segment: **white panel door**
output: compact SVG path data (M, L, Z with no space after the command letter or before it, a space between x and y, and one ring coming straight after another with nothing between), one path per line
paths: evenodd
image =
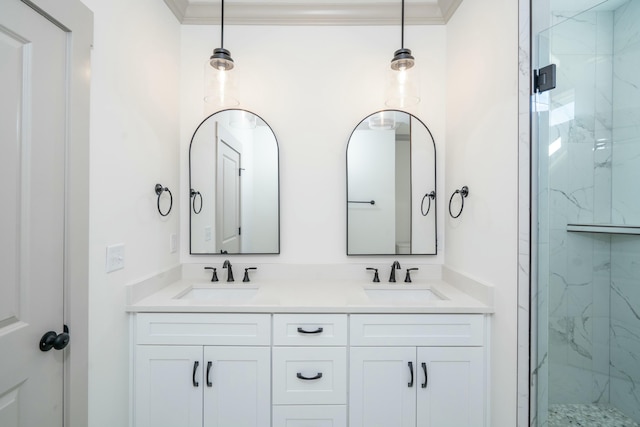
M350 347L350 382L349 427L416 427L416 387L417 383L415 362L416 354L416 347Z
M235 148L241 145L233 140L232 135L225 133L223 126L218 126L217 163L216 208L216 249L230 253L241 253L240 226L240 210L241 190L240 183L241 153Z
M202 427L202 400L204 384L204 367L202 361L203 346L155 346L137 345L136 349L135 382L135 398L134 423L135 427Z
M428 347L418 349L418 389L417 405L418 409L417 427L479 427L484 425L485 390L483 373L484 369L483 359L484 349L480 347Z
M270 347L224 347L212 346L204 348L204 427L269 427L271 420L271 367Z
M63 320L65 185L65 151L67 76L67 33L18 0L0 0L0 200L2 204L0 219L0 270L2 277L0 284L0 427L61 426L63 421L63 360L66 356L64 351L39 351L39 340L49 330L62 332Z

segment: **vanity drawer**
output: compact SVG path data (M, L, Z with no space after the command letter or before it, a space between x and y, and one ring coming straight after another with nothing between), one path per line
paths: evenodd
M347 316L338 314L275 314L273 317L273 345L300 346L346 346L347 342Z
M137 333L136 344L185 345L262 345L266 346L270 345L271 327L271 316L267 314L215 314L193 313L142 313L136 315Z
M347 382L346 347L273 347L272 364L273 404L346 404L346 386Z
M273 420L272 427L347 427L347 414L346 405L275 405L273 408Z
M484 315L448 315L444 314L426 315L392 315L352 315L350 319L350 337L352 346L482 346L484 342Z

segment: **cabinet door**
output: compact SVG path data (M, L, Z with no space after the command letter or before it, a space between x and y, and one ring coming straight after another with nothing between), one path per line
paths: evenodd
M482 347L426 347L418 348L417 403L418 427L479 427L484 425L485 388L484 383L484 351Z
M416 355L416 347L351 347L350 352L350 378L349 423L350 427L416 427L416 393L417 381L415 361Z
M192 427L202 427L202 392L203 388L202 351L202 346L150 346L138 345L136 349L135 382L135 416L134 426L139 427L173 427L177 426Z
M262 427L269 426L271 421L270 374L270 347L217 347L204 347L204 422L203 427Z

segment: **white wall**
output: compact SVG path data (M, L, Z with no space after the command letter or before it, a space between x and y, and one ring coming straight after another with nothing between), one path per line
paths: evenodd
M109 1L83 0L94 13L94 48L92 54L90 171L91 183L90 219L89 348L89 426L94 427L128 426L129 378L128 323L125 311L125 285L175 266L179 261L178 254L169 254L169 234L178 232L179 200L188 187L179 181L178 121L179 117L179 26L175 18L163 3L155 0L113 0ZM105 274L105 247L116 243L125 243L125 269ZM174 209L168 217L162 219L157 212L154 186L158 182L170 188L174 198Z
M512 427L516 425L516 398L517 324L518 234L517 230L518 194L518 4L510 0L464 0L447 26L447 152L445 168L446 192L440 199L447 203L452 192L466 184L470 190L463 212L457 220L450 219L448 212L444 218L447 243L445 256L447 266L462 273L495 286L495 313L493 317L491 375L492 427Z
M191 133L205 116L202 99L203 63L220 41L218 26L179 26L164 4L149 0L104 2L84 0L95 13L95 48L93 54L91 160L90 427L127 425L128 393L128 330L124 304L124 285L177 265L179 257L168 253L169 234L178 231L178 211L182 262L222 262L221 258L188 256L188 150ZM445 218L448 195L465 183L472 191L459 221L439 221L439 256L412 257L404 263L444 263L444 224L447 228L446 262L453 268L496 285L492 390L494 427L511 427L515 424L517 213L517 5L507 0L465 0L448 26L411 26L406 28L405 45L411 48L422 69L422 104L412 112L432 130L438 152L438 218ZM242 262L307 263L333 263L388 262L389 258L346 257L346 230L346 145L352 130L366 115L383 108L384 75L399 40L397 27L306 27L226 26L225 42L237 64L242 108L256 112L272 126L280 145L281 256L243 256ZM164 220L156 211L153 187L157 181L172 188L176 210ZM126 243L126 268L121 271L104 274L105 246L116 243ZM447 136L447 183L445 192L444 172L445 131ZM500 17L501 25L487 25Z
M384 92L386 72L393 53L400 45L399 27L372 27L225 26L225 47L230 50L237 67L241 107L257 113L274 129L280 148L281 256L243 256L241 262L282 263L336 263L389 262L389 258L346 257L346 146L353 128L367 115L384 108ZM405 46L411 48L422 70L422 103L413 111L433 132L438 151L439 173L443 170L445 138L445 58L446 47L444 26L408 26L405 35ZM204 63L219 42L219 26L183 26L181 51L181 181L184 188L188 185L188 146L191 135L204 116L202 99ZM188 207L185 200L181 207L181 225L182 247L188 247ZM182 262L222 262L222 258L189 256L187 251L182 251ZM444 258L441 251L437 257L413 257L405 263L442 263ZM442 195L444 179L441 172L437 182ZM443 203L440 199L439 215L443 214ZM439 235L442 243L443 227L440 223Z

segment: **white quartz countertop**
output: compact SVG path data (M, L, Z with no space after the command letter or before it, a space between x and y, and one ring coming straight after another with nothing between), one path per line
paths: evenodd
M232 283L182 279L168 285L136 301L130 301L126 309L130 312L222 312L315 313L493 313L493 308L490 304L474 298L457 287L439 279L408 283L370 283L354 281L296 280L260 281L245 283L238 281ZM217 293L223 298L213 297L207 293L207 289L223 289ZM196 292L190 293L195 288Z

